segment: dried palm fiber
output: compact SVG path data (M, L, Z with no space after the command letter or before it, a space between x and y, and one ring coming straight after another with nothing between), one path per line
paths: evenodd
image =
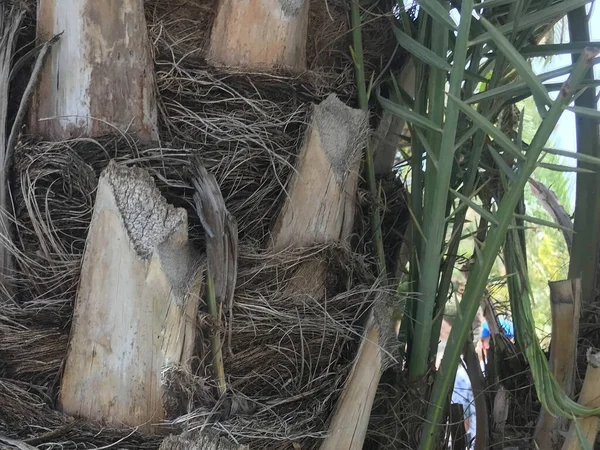
M209 42L211 28L216 11L217 0L171 0L167 2L156 0L145 0L145 8L150 40L153 44L155 60L163 60L180 62L202 61ZM348 2L344 0L310 0L307 48L307 68L312 71L326 72L331 76L341 76L352 84L354 68L348 50L352 42ZM366 19L362 29L364 38L363 50L365 57L365 63L368 70L376 69L389 61L396 47L393 31L388 25L395 0L365 2L364 9Z
M313 439L322 435L325 422L352 362L364 314L378 291L372 287L375 281L361 257L342 248L322 247L277 254L262 254L257 252L254 238L248 238L241 252L236 303L230 354L226 353L225 370L237 398L246 400L223 408L218 403L211 388L212 378L204 359L208 353L205 340L199 338L197 372L166 374L173 391L173 413L182 414L174 422L192 427L217 422L219 427L242 442L251 442L253 448L285 448L284 440L297 439L306 448L316 445ZM18 149L24 207L19 209L24 247L16 252L22 269L23 301L3 303L0 313L6 320L29 324L18 333L20 341L43 339L51 329L55 334L42 354L36 346L25 347L1 338L0 350L6 365L7 377L35 381L48 398L42 404L52 404L60 363L45 358L66 352L66 338L87 224L90 218L92 202L88 193L93 191L97 173L109 159L98 158L100 142L78 141L54 144L43 143ZM113 139L103 143L105 152L118 160L150 168L156 175L166 195L184 201L190 200L191 189L182 188L190 178L181 177L177 186L160 164L173 164L181 150L135 148ZM328 294L325 300L286 295L283 288L293 275L297 265L314 258L323 259L329 268L325 289ZM57 260L72 262L70 273L52 266ZM192 228L192 236L201 243L200 227ZM186 159L180 156L180 173L186 173ZM0 333L7 335L15 330L3 325ZM199 323L209 326L202 308ZM24 364L34 358L39 364ZM71 227L71 223L81 223L81 227Z
M169 2L146 0L145 7L149 34L157 70L169 77L175 71L186 76L187 70L191 68L213 72L213 68L207 67L204 56L210 37L210 32L215 13L216 0L173 0ZM333 91L344 101L354 107L356 102L356 88L354 80L354 63L348 50L352 43L348 2L344 0L310 0L307 49L307 66L309 71L301 75L301 79L312 78L310 96L316 95L322 98ZM407 53L398 48L393 31L389 24L395 0L374 0L362 6L366 18L362 26L364 62L366 73L376 75L384 69L399 69L407 59ZM283 83L294 83L287 73L282 73L283 79L277 77L277 69L272 72L273 80L278 80L272 87L272 92L280 91L276 102L285 102L292 96L299 95L302 99L303 89L297 90L297 83L291 92ZM231 72L232 76L247 76L251 81L262 74L255 73ZM381 109L373 104L376 114L370 119L374 127Z
M369 428L364 448L368 450L375 449L379 450L388 449L411 449L418 448L426 411L427 405L422 396L417 390L408 388L409 383L405 373L397 366L389 369L383 374L373 407L370 419Z
M356 351L363 315L375 296L374 279L359 256L342 249L322 248L272 255L257 252L283 197L284 188L310 107L293 99L282 105L265 100L264 96L239 117L225 109L217 114L218 105L229 106L223 100L207 113L181 109L179 119L172 113L164 127L182 147L176 149L141 147L125 136L96 140L82 139L56 143L26 141L18 150L16 164L16 198L19 240L14 251L20 270L18 300L3 303L0 312L4 325L0 329L0 355L6 377L35 384L47 396L42 404L53 405L60 368L65 352L80 263L90 219L97 177L110 159L147 168L169 201L190 208L192 191L189 162L196 153L217 177L230 211L239 218L242 247L235 311L231 347L234 356L226 354L225 369L237 397L247 401L222 408L213 396L211 373L207 368L205 340L199 339L197 373L168 377L174 392L173 411L181 415L174 422L191 427L218 422L219 428L255 448L284 448L293 437L309 449L326 428L324 424L333 406ZM325 258L331 267L324 302L309 298L289 298L281 289L293 275L296 265L308 258ZM184 79L193 89L219 92L219 79L200 70L198 77ZM167 112L180 107L184 100L192 104L195 97L183 90L177 105L166 93L162 98ZM203 234L192 212L191 236L201 247ZM202 132L201 128L213 118L220 124ZM264 82L273 87L273 77L266 77ZM238 134L240 127L246 127L245 137ZM200 322L209 326L202 312ZM202 136L202 144L191 145Z
M210 26L212 1L145 2L155 57L161 119L160 142L154 146L140 146L124 133L95 140L83 139L54 143L24 140L18 149L13 177L18 237L12 249L18 266L17 297L0 301L0 375L3 385L0 395L0 433L23 439L55 433L34 443L41 448L105 446L117 442L116 448L157 448L162 437L145 436L128 430L111 430L95 424L77 423L53 410L67 342L83 250L91 216L98 176L111 159L147 168L170 203L188 208L191 224L190 236L200 249L204 243L201 227L191 208L190 159L195 153L216 176L230 212L236 217L240 230L241 252L230 354L225 350L225 370L236 396L232 404L220 404L215 397L205 339L199 339L194 373L173 370L166 374L174 423L184 429L212 424L218 431L259 448L291 448L294 440L304 449L316 447L355 355L366 310L380 291L364 257L345 248L321 247L271 255L260 252L282 202L313 103L318 103L331 91L350 104L354 97L353 68L347 52L350 37L344 1L313 2L309 48L310 72L302 75L248 73L214 69L205 65L200 51ZM323 259L329 268L325 299L288 296L283 289L299 263L314 258ZM366 29L365 47L373 49L385 36L375 28L388 18L373 15ZM207 335L212 325L201 308L199 315L201 332ZM374 58L369 63L374 67L388 62Z
M182 375L188 390L177 388L179 405L188 408L174 423L186 423L189 428L199 427L214 421L231 436L239 441L261 449L292 448L294 442L305 448L318 448L319 443L317 439L324 436L326 420L331 412L348 373L357 347L357 338L368 308L379 291L373 287L371 275L364 272L364 266L343 248L324 247L295 252L265 255L247 255L255 264L246 265L250 260L240 261L246 269L242 269L239 279L240 288L236 295L235 317L230 352L225 351L225 372L229 377L235 400L224 404L206 397L206 385L212 384L212 378L202 374L196 378L196 389L190 390L190 374L175 374L174 383L176 388ZM285 287L299 266L316 258L321 259L327 264L329 274L325 288L330 294L324 302L307 296L285 294ZM208 355L207 348L199 350L199 358Z
M39 388L28 383L0 379L0 437L0 448L17 448L2 445L2 437L17 439L40 449L52 449L61 448L67 450L72 450L84 448L97 448L112 445L116 448L157 449L164 438L162 435L144 435L134 430L122 429L111 429L98 424L87 423L65 416L49 407L47 398Z

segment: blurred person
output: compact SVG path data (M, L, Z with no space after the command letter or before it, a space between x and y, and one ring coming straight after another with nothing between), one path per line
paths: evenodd
M488 361L487 357L490 346L490 340L491 336L488 323L484 321L481 328L481 338L478 342L476 349L480 362L483 374L485 375L485 366ZM511 321L503 317L498 317L498 323L500 326L500 330L504 335L505 337L514 342L514 327Z
M461 405L463 409L464 424L466 435L467 449L473 450L476 436L476 420L475 401L470 379L466 369L466 362L461 354L455 378L451 399L451 403ZM439 367L452 325L449 320L443 319L440 334L441 341L438 346L438 351L436 361L436 371Z
M466 364L461 354L458 366L451 398L451 404L461 404L463 408L464 425L466 433L466 442L468 450L473 450L474 448L476 433L476 418L475 401L470 379L466 369Z

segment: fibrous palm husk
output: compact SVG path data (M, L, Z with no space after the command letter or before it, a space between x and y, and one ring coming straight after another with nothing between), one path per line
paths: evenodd
M146 168L169 203L188 209L191 240L201 251L205 243L202 228L194 211L191 162L195 156L217 179L229 212L235 217L239 227L240 253L230 340L225 338L224 359L225 371L232 395L225 400L217 397L208 352L208 337L215 327L202 305L199 312L200 331L192 371L172 369L166 374L170 420L163 431L211 427L233 441L251 444L251 448L317 448L357 350L368 308L381 290L370 260L348 247L327 245L276 253L266 252L269 232L283 202L312 108L333 91L348 104L354 99L353 70L347 51L350 38L344 1L313 2L308 74L246 73L208 67L202 57L213 12L213 1L183 2L146 2L148 25L155 58L160 120L160 142L142 146L124 132L97 139L76 139L60 142L41 142L24 135L16 151L12 177L16 238L10 245L16 263L15 296L0 300L0 433L42 448L100 447L115 444L117 448L158 448L164 435L146 436L135 430L109 428L67 417L55 409L59 382L67 348L72 312L99 173L112 161ZM316 259L324 261L327 271L325 298L292 295L284 289L301 263ZM373 16L368 29L380 43L384 36L374 26L387 18ZM366 37L365 48L377 45Z
M319 437L352 362L366 312L379 289L363 256L353 254L348 248L326 246L272 254L260 251L260 234L247 227L241 244L231 341L225 354L225 371L237 401L230 405L221 406L215 395L205 339L199 338L194 373L174 373L170 378L174 423L188 427L217 423L242 442L253 442L253 448L279 448L295 439L309 446ZM78 140L54 144L42 143L23 145L18 152L18 214L20 243L13 249L21 272L16 282L20 292L16 300L3 302L0 311L0 351L3 377L29 382L45 396L37 401L43 412L54 403L62 363L65 356L72 308L98 174L112 155L117 161L149 168L167 197L191 209L191 178L188 162L193 154L206 156L197 150L146 149L129 145L124 139L109 138L105 141ZM264 202L247 202L254 189L265 189L271 184L273 192L278 192L279 182L273 178L267 186L248 182L245 188L235 180L253 173L242 162L234 164L236 153L229 153L231 162L216 165L203 158L224 187L231 186L225 199L242 218L251 210L259 217L269 217L268 210L277 209L267 195ZM328 273L325 299L291 295L283 289L301 263L318 258L326 262ZM45 417L37 410L30 410L29 406L37 403L26 397L22 423ZM193 220L190 236L200 248L204 240L197 218L190 212ZM203 306L200 311L201 334L208 335L212 325ZM272 155L262 155L258 151L254 161L269 170Z

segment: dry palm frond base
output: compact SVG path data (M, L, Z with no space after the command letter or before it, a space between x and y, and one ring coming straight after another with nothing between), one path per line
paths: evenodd
M111 159L149 169L166 197L190 210L190 218L199 221L191 212L192 191L189 161L197 154L219 179L229 209L243 219L240 229L241 246L231 339L225 329L225 370L234 401L220 402L214 388L207 339L213 325L201 306L199 313L200 330L192 373L174 370L164 373L172 425L187 429L212 425L234 440L252 443L252 448L284 448L296 442L307 448L317 445L355 355L365 316L379 289L366 258L343 247L324 246L272 254L261 250L268 224L263 223L275 215L293 154L249 145L237 150L210 145L199 149L143 148L122 137L99 140L81 139L58 143L23 143L17 152L15 189L17 244L12 248L19 269L14 281L18 291L14 299L5 299L0 306L0 433L16 439L42 439L46 433L55 432L49 442L72 448L81 443L100 447L124 438L123 445L139 447L157 445L159 438L78 423L68 427L70 420L54 410L60 372L66 352L71 315L98 175ZM328 269L325 285L326 299L291 294L284 289L300 265L314 259L323 261ZM204 242L200 223L193 223L189 235L200 249ZM293 143L299 138L293 135L281 139Z
M252 448L291 448L295 442L306 448L317 446L354 358L366 313L379 288L366 258L345 248L323 247L273 254L260 251L267 246L269 230L285 196L285 190L313 103L320 101L319 89L311 78L228 73L198 66L183 68L163 62L157 75L162 107L162 145L142 147L124 133L101 139L77 139L57 143L24 141L16 151L14 185L16 242L12 248L18 268L14 281L18 295L0 304L0 375L3 379L0 401L0 434L37 443L38 448L63 447L119 445L138 448L157 448L161 440L158 436L145 436L131 430L116 430L72 420L54 410L61 368L66 352L71 315L98 176L110 161L147 168L170 203L189 209L191 240L201 249L204 240L200 223L192 209L192 162L195 155L216 176L228 207L238 221L241 247L231 340L224 329L225 369L234 400L220 402L215 392L206 339L199 337L193 372L169 371L165 375L172 426L182 430L210 426L237 442L252 443ZM299 264L316 258L327 262L326 299L290 295L284 290ZM200 318L201 335L209 336L212 324L201 307Z
M178 62L203 59L210 40L210 31L216 12L217 0L171 0L167 2L156 0L145 0L145 7L149 33L156 60L165 60ZM307 48L307 66L309 70L341 75L352 85L352 75L354 70L348 49L352 43L348 3L344 0L310 0ZM366 19L362 28L364 39L363 50L367 69L376 70L381 63L386 64L392 59L396 46L392 29L388 26L395 0L382 0L363 5ZM395 59L396 63L403 60Z
M0 292L0 434L41 449L112 448L156 449L168 433L209 427L233 442L248 443L254 449L317 448L355 356L370 305L382 290L362 244L353 249L328 245L275 253L268 252L269 232L285 198L287 186L313 106L333 92L350 105L355 97L352 63L348 55L350 36L345 0L312 0L308 48L309 73L247 73L211 68L202 59L215 9L213 0L159 2L150 0L144 2L155 61L160 120L160 142L142 147L125 132L98 139L76 139L60 142L40 142L24 135L16 150L10 184L14 205L14 242L3 242L15 256L14 293ZM231 393L224 401L216 393L207 338L216 328L202 304L199 311L199 331L192 371L171 369L163 373L170 419L161 430L165 433L150 436L133 429L115 429L69 417L56 410L56 401L66 352L81 263L99 176L110 161L146 168L169 203L188 209L191 242L201 250L204 245L203 229L193 209L192 162L195 156L216 177L229 212L238 220L240 253L231 331L222 326L225 373ZM380 31L388 17L373 9L365 27L365 47L370 71L400 60L392 40ZM321 260L327 268L323 299L291 293L286 288L298 267L310 260ZM29 7L24 35L32 36L35 2L24 1ZM396 215L404 202L395 190L385 196L396 203L385 209ZM367 218L358 213L357 235L368 229ZM405 227L394 220L388 234L392 237ZM11 95L18 97L20 91L16 84ZM25 63L19 73L28 71Z

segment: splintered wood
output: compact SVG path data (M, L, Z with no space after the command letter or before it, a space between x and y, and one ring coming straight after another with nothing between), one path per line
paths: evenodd
M53 49L42 72L40 83L31 108L31 132L48 140L61 140L76 137L92 137L122 131L136 134L139 139L149 140L156 136L157 112L154 88L154 73L142 0L99 1L93 0L39 0L37 14L37 36L39 40L47 40L62 32L61 40Z
M349 108L332 94L320 104L315 106L313 116L296 167L296 171L287 189L288 197L273 229L273 249L276 251L291 247L305 247L320 243L335 242L342 242L348 239L352 230L356 205L356 194L361 151L366 143L367 129L367 116L363 111Z
M86 246L59 402L65 413L117 426L140 426L149 429L164 418L162 371L172 365L185 365L192 355L195 333L199 291L199 260L188 243L187 211L169 206L158 190L149 174L141 169L121 167L112 162L100 177L93 215Z
M316 107L300 154L295 173L287 189L288 197L274 227L272 247L274 251L309 246L321 243L345 242L352 231L356 205L356 195L360 157L368 136L367 116L365 112L347 107L332 94ZM388 330L392 330L391 313L386 307L384 296L379 295L366 325L363 339L354 365L329 426L329 434L323 443L321 449L342 450L361 449L365 438L373 402L386 359L383 354L388 342ZM307 295L320 300L325 296L324 282L326 274L325 264L318 259L301 265L285 291L295 295Z
M213 26L208 57L214 65L260 69L279 67L301 71L306 68L306 49L308 24L309 0L219 0L217 15Z

